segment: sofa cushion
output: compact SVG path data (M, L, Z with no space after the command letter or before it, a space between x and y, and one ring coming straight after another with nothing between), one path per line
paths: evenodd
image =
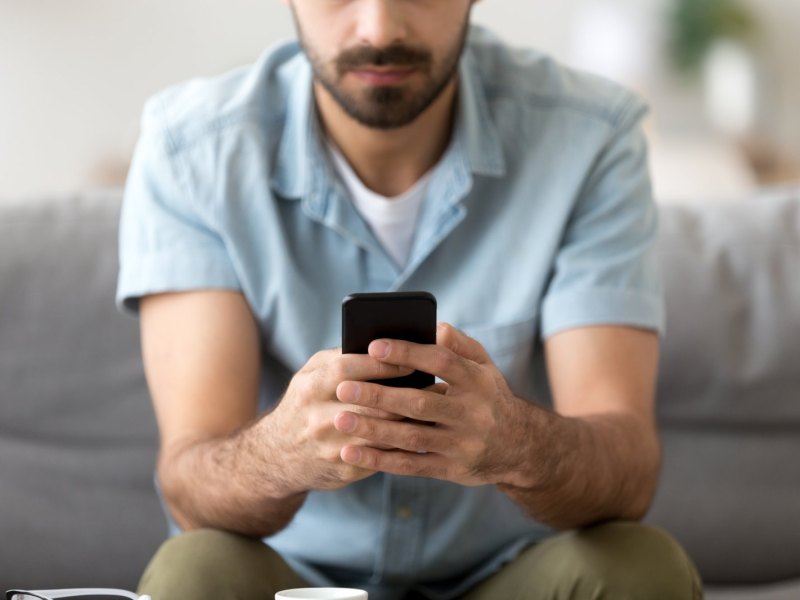
M662 422L715 426L772 426L800 428L800 404L797 392L800 350L800 191L786 191L735 203L692 206L667 205L661 208L660 256L668 302L668 324L658 393L664 399L659 412Z
M0 589L16 586L39 587L93 585L134 586L148 558L166 534L164 520L153 490L152 475L157 441L156 428L143 377L136 321L118 314L113 301L118 266L116 244L120 193L67 198L0 202L0 516Z
M738 583L800 578L800 467L800 328L800 191L786 190L735 203L661 207L660 254L667 300L667 332L663 343L658 392L658 416L664 443L664 465L659 491L648 520L662 525L676 535L696 561L706 581L721 583Z

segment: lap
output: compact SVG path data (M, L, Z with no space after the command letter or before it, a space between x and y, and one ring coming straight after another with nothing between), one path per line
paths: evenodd
M643 524L628 522L613 522L557 535L526 550L515 560L464 596L464 600L486 600L502 598L506 600L583 599L599 600L604 598L645 600L650 599L702 599L702 587L698 576L690 560L678 543L662 530Z
M513 561L464 596L463 600L507 600L606 599L700 599L702 595L700 580L690 560L677 542L660 529L636 523L614 522L560 534L529 548ZM185 533L165 542L150 562L139 585L139 593L172 600L241 600L270 598L279 590L307 585L278 554L260 540L216 530L198 530Z
M172 600L222 600L231 599L242 600L271 598L277 591L298 587L306 587L305 583L277 553L260 540L218 530L203 529L187 532L166 541L157 552L147 567L140 582L138 592L156 598L168 598Z

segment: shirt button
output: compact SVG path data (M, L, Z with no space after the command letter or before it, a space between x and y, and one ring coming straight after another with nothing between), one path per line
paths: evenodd
M397 511L398 518L406 520L412 517L413 513L412 509L408 506L401 506Z

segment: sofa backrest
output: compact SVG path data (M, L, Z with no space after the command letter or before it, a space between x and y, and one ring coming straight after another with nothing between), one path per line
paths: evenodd
M738 583L800 578L800 343L800 190L781 190L735 203L661 207L660 253L667 303L667 331L663 341L658 393L658 414L664 447L664 463L660 488L648 520L665 526L684 544L699 566L705 580L718 583Z
M157 433L141 367L136 320L119 315L114 305L114 288L118 266L116 236L120 202L118 192L63 199L0 202L0 591L12 587L111 586L134 587L147 561L167 532L152 482Z
M117 268L116 233L121 194L114 192L66 199L0 203L0 588L102 585L132 588L167 530L151 482L158 436L142 372L136 321L116 313L113 301ZM659 248L666 286L668 329L663 345L657 407L665 451L662 483L648 520L667 528L688 548L706 581L720 583L760 582L800 577L800 385L800 193L787 192L736 204L662 207Z

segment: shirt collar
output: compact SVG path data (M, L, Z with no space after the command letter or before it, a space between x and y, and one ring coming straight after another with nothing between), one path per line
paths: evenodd
M278 150L273 182L274 189L282 197L295 199L309 195L313 181L318 178L315 174L323 157L320 143L321 133L314 103L312 68L302 52L285 65L290 85L286 101L284 127Z
M276 192L284 198L297 198L321 195L327 187L327 165L321 140L321 131L314 102L312 69L304 54L299 54L286 65L291 75L287 78L291 83L287 99L285 124L279 147L273 185ZM462 157L471 172L477 175L500 177L505 174L505 162L499 137L487 100L481 74L472 55L471 48L466 46L459 65L459 83L458 102L453 137L461 139L461 146L466 155Z
M477 175L500 177L505 174L505 162L498 132L486 97L484 83L470 47L466 47L459 66L459 95L455 135L461 134L466 151L470 170Z

